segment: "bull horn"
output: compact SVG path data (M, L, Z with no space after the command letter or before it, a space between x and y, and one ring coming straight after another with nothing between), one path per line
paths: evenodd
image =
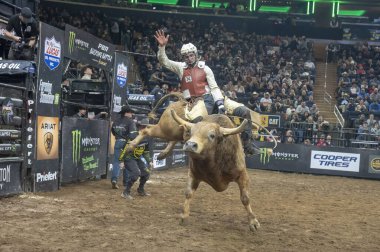
M171 113L171 114L174 120L180 125L184 125L186 128L190 129L193 125L193 123L191 123L185 120L178 116L174 110L172 108Z
M233 128L228 128L220 127L220 129L221 133L225 136L236 134L243 132L248 122L246 119L239 125L241 126Z

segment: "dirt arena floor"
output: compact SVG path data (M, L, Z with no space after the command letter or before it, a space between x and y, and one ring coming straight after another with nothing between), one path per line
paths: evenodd
M224 193L217 193L202 182L191 205L191 215L186 226L179 225L179 216L183 205L187 173L185 167L172 170L154 172L147 188L151 193L151 197L137 197L131 202L120 197L122 190L112 190L108 180L92 181L65 186L59 191L51 193L25 194L0 200L0 251L185 251L353 251L380 251L380 181L274 172L257 170L250 170L251 183L250 196L253 203L253 208L262 226L255 234L249 231L246 213L239 199L238 185L232 184Z

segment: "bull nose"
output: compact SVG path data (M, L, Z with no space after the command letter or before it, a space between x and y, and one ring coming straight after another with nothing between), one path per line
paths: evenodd
M188 151L195 152L197 150L198 144L195 142L187 141L184 145L183 149L184 151Z

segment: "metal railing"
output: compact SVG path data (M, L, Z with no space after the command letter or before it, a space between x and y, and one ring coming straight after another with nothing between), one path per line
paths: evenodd
M342 129L345 125L345 120L338 107L335 104L334 109L334 113L337 119L339 124L340 124L340 125Z

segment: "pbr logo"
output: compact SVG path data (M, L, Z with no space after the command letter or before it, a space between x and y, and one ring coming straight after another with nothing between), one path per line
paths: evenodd
M127 79L127 70L128 70L127 66L124 65L124 63L120 63L122 64L118 64L117 69L117 82L118 84L121 88L125 86Z
M61 43L55 40L55 39L54 35L52 38L47 38L45 39L44 56L44 60L46 64L50 70L53 70L59 66L61 59Z
M46 134L45 132L44 139L44 144L45 150L47 154L51 154L50 153L52 149L53 143L53 134L51 132L47 132Z

